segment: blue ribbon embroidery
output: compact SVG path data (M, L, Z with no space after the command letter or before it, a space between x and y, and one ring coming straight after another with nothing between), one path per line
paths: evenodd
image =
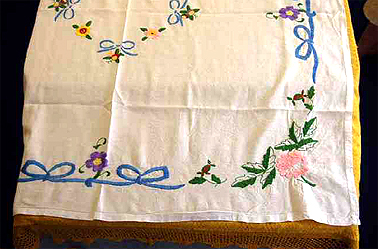
M114 181L102 180L91 178L87 179L73 178L66 178L74 173L75 169L75 165L73 163L65 162L60 163L55 165L48 171L45 166L37 161L33 160L27 160L21 170L21 172L28 176L28 178L19 178L18 181L21 182L44 181L57 182L75 182L84 183L88 187L92 187L93 183L100 184L110 185L115 186L128 186L136 184L143 185L152 188L167 190L175 190L181 188L185 186L185 184L175 185L168 185L154 184L158 182L165 180L169 178L169 171L167 166L154 167L142 173L135 167L127 164L121 165L117 168L117 175L125 181ZM41 169L45 174L39 174L29 173L28 168L33 165ZM137 174L135 178L127 176L122 173L124 169L130 170ZM61 174L51 174L57 170L66 167L69 169L68 172ZM163 175L159 177L144 177L150 174L161 171Z
M316 81L316 75L319 63L319 61L317 53L314 44L314 35L315 31L314 22L313 18L317 15L315 11L311 11L310 0L306 0L306 15L308 16L309 20L309 28L303 25L297 25L294 29L294 34L297 38L301 40L302 42L295 50L295 54L296 58L303 60L307 60L313 53L314 58L314 62L312 78L315 85ZM306 33L307 38L303 38L299 33L300 28L301 29ZM302 47L306 44L307 46L307 50L305 54L306 55L301 54Z
M75 12L73 8L75 5L81 2L81 0L69 0L67 1L68 5L67 7L59 11L54 18L55 23L56 22L60 15L63 13L63 18L67 20L73 19L75 15ZM70 15L67 14L69 13Z
M180 23L181 26L183 26L183 22L181 14L179 12L180 9L184 9L186 6L189 0L185 0L183 4L181 4L180 0L172 0L169 2L169 6L172 11L173 9L173 13L170 14L167 20L170 25L175 25L179 23ZM174 6L175 4L176 2L176 6ZM174 20L174 21L172 20L173 18Z
M125 54L132 56L136 56L139 54L132 53L127 51L134 49L136 45L135 42L126 40L127 41L124 41L120 44L116 44L111 40L104 40L100 42L100 50L97 52L100 53L110 51L120 47L121 51Z

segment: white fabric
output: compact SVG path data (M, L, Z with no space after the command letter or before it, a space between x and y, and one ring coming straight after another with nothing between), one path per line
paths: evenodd
M57 182L48 177L19 183L14 204L14 214L48 215L68 218L89 220L165 222L195 220L224 220L263 223L309 219L332 225L359 224L359 213L352 167L352 123L353 79L343 0L325 1L311 0L311 10L317 13L313 18L315 29L313 40L319 62L315 84L313 80L314 52L306 61L295 57L295 49L303 42L293 34L294 26L303 25L309 28L309 17L302 11L303 22L292 21L287 18L268 18L287 6L298 6L299 1L273 1L243 0L228 1L190 0L188 6L200 9L194 20L184 19L182 24L170 25L167 20L174 11L169 7L170 0L84 0L74 5L75 17L65 20L62 15L54 23L55 11L47 8L55 1L42 0L40 6L26 61L25 76L24 138L25 142L24 165L32 159L44 165L47 171L59 163L69 162L75 165L75 172L63 179L87 179L96 175L84 165L95 150L93 146L100 137L108 138L108 143L97 151L107 151L109 176L101 175L98 181L126 182L117 175L119 165L131 165L143 172L155 167L168 166L169 178L151 183L168 186L186 185L174 190L167 190L136 183L129 186L115 186L110 184L92 182L91 188L83 182ZM316 118L308 133L317 142L314 147L295 149L289 155L301 155L306 160L308 169L303 176L317 186L312 187L298 177L283 177L278 165L289 154L274 147L289 138L289 131L294 120L302 129L294 129L299 138L305 123ZM273 148L268 168L277 170L273 183L262 188L269 172L245 188L233 187L243 176L250 179L256 176L247 172L241 165L260 167L269 147ZM102 40L112 40L116 44L126 41L135 41L135 47L127 51L138 55L120 57L120 63L105 63L99 45ZM294 105L287 98L308 90L315 86L314 109L309 111L301 100L296 100ZM90 33L92 40L76 36L73 24L81 25L92 20ZM201 184L189 184L209 161L215 165L205 177L208 181ZM157 39L140 40L145 36L143 28L166 28ZM40 175L49 175L34 165L28 167L28 172ZM70 167L62 168L49 172L50 176L66 173ZM210 174L216 175L223 183L216 185ZM154 172L141 178L158 177L162 172ZM123 174L136 178L136 174L124 169ZM29 179L34 177L20 173L20 179ZM302 47L301 54L305 54L308 44ZM307 3L302 0L304 10ZM301 29L300 35L306 36Z

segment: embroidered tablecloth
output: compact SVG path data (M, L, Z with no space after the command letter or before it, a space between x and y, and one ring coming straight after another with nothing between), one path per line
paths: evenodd
M326 1L311 0L261 1L242 0L228 1L189 0L108 0L100 1L78 0L41 0L25 68L24 142L25 150L14 206L14 214L42 215L85 220L163 222L209 220L236 221L259 223L310 220L330 225L346 226L359 224L358 202L353 171L352 123L354 88L346 9L342 0Z

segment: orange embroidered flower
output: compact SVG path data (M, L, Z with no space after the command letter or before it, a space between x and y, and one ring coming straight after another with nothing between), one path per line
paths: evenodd
M117 48L114 52L111 52L111 50L108 54L107 52L107 56L102 59L109 63L115 62L118 63L120 62L120 57L125 55L119 51L121 50Z

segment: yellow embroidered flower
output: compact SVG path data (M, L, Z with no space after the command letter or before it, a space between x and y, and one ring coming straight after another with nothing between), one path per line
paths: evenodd
M76 30L76 35L81 36L85 36L89 34L90 32L90 27L82 26L81 26L77 29Z
M75 24L74 26L73 24L73 27L76 31L76 35L82 37L86 37L86 38L91 40L93 38L90 35L90 25L93 23L90 21L85 24L86 25L79 26Z

